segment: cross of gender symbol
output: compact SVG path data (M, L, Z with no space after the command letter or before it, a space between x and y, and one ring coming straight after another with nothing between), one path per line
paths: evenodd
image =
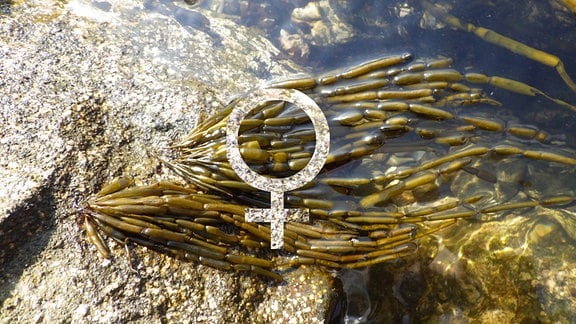
M284 228L284 222L288 221L299 222L308 222L309 209L284 209L284 193L301 187L314 179L323 166L329 151L330 135L327 121L322 111L314 101L300 91L288 89L263 88L255 91L238 102L236 106L231 113L227 125L227 157L231 167L242 180L251 186L271 193L271 209L247 208L245 218L246 222L271 222L271 249L278 249L283 246ZM272 178L261 175L250 169L241 156L238 143L238 135L241 123L247 114L255 107L254 103L261 103L266 102L280 101L289 102L302 109L312 121L316 136L316 143L313 155L306 167L290 177L284 178Z

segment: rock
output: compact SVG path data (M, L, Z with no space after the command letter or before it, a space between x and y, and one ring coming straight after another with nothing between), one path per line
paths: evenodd
M325 0L321 1L308 2L304 7L296 8L292 11L291 18L294 24L306 25L305 29L309 29L310 33L304 36L312 45L319 46L326 46L344 43L348 41L354 36L354 32L351 26L341 20L337 13L328 1Z
M2 4L0 19L0 157L0 322L123 322L127 321L148 322L245 322L256 318L263 321L278 319L304 321L311 319L322 321L331 290L331 276L324 271L306 267L286 272L286 283L279 285L247 273L227 272L176 260L128 243L129 259L122 244L111 243L115 258L111 261L100 259L94 247L87 243L81 224L83 202L107 181L118 175L130 175L141 181L174 178L153 155L170 156L169 146L193 127L197 120L220 109L227 99L272 78L299 70L288 63L274 60L278 52L267 40L230 21L209 13L196 11L181 3L118 1L93 2L82 0L73 0L67 3L59 1L34 1L23 3Z

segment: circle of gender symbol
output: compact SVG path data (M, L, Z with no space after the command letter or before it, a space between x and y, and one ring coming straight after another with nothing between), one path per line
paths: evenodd
M299 91L291 89L264 88L255 91L238 102L230 114L227 126L227 158L231 167L240 178L249 185L260 190L271 192L271 209L246 208L245 222L271 222L271 236L270 245L272 249L278 249L283 246L284 228L284 222L288 221L301 222L307 222L309 217L309 209L284 209L284 192L299 188L313 180L322 168L329 152L330 138L328 123L321 109L311 98ZM238 143L238 135L241 123L245 117L253 108L262 103L278 101L289 102L302 109L312 121L316 136L316 143L313 155L306 167L290 177L282 178L272 178L261 175L254 171L246 164L241 155Z

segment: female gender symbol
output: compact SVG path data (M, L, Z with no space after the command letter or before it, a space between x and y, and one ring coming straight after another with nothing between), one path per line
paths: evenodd
M284 209L284 192L299 188L313 180L322 168L329 152L330 136L328 123L322 111L316 103L302 92L291 89L264 88L255 91L238 103L231 113L227 125L227 156L230 166L243 181L255 188L271 193L271 209L247 208L245 218L246 222L271 222L271 241L270 245L272 249L278 249L283 246L284 226L284 221L305 222L309 220L309 209ZM272 178L261 175L252 170L244 161L239 150L238 137L241 122L262 98L267 102L278 101L289 102L302 109L312 121L316 136L316 143L313 155L306 167L290 177L284 178Z

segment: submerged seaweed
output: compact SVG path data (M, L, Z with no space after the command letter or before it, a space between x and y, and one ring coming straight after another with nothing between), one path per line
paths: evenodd
M457 219L494 220L511 211L525 208L566 206L574 203L576 153L565 144L562 137L518 120L495 98L490 98L479 85L490 84L555 102L558 109L575 108L569 104L549 97L539 90L517 81L474 73L463 74L452 68L450 59L413 60L409 53L380 58L317 76L304 76L268 84L269 88L303 92L320 106L328 121L331 136L330 151L320 175L303 187L286 193L285 207L308 209L311 217L309 224L290 222L285 223L284 253L269 252L271 232L270 224L245 222L245 208L269 207L270 195L245 184L232 169L227 159L226 126L229 114L240 102L254 107L241 124L238 141L242 157L255 172L274 178L290 177L308 165L317 144L314 129L307 114L290 103L268 98L240 97L233 100L218 114L204 121L175 147L179 158L164 162L185 180L186 185L165 182L135 187L129 179L118 179L105 186L90 202L86 212L86 230L104 257L110 255L101 234L123 242L132 241L179 257L223 269L247 270L279 280L283 278L275 271L302 264L316 264L333 268L359 268L411 255L417 248L420 239L454 224ZM562 174L551 191L530 185L548 169Z

